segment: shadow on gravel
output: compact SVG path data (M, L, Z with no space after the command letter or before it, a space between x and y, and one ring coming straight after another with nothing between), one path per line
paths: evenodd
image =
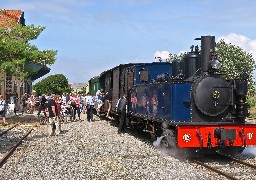
M179 150L178 148L170 148L162 147L159 142L159 144L157 145L155 145L156 139L153 139L149 132L145 132L140 129L128 128L130 127L126 128L124 134L128 134L135 137L146 144L147 144L159 150L160 151L160 155L158 156L171 156L179 160L180 161L188 161L188 156L184 156L184 152ZM119 121L112 119L114 120L110 120L106 121L109 122L110 126L116 127L116 133L118 130ZM120 136L120 134L115 135L118 136Z
M149 144L153 146L153 143L154 141L150 135L150 133L142 131L142 130L131 128L133 127L126 127L123 134L128 134L137 138L141 141L147 144ZM100 121L106 121L111 126L116 127L116 132L118 132L119 121L115 119L105 119ZM120 136L120 134L117 134L117 136Z
M64 134L68 132L70 130L62 130L61 134Z
M37 135L33 135L31 138L30 136L26 138L29 140L32 140L33 142L33 140L42 138L46 136L47 135L41 134L35 134Z
M0 120L0 128L5 128L11 126L15 124L31 125L34 126L32 125L37 125L39 124L39 120L37 116L33 114L29 114L25 113L24 114L18 113L17 115L10 118L8 118L6 119L7 125L3 126L2 124L2 120Z

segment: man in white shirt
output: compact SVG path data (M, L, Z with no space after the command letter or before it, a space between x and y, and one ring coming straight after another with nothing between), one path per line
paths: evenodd
M103 106L103 101L104 93L104 89L102 88L96 92L96 100L95 98L97 105L97 107L95 107L98 115L99 115L101 107Z
M15 116L16 114L16 106L17 98L13 95L15 94L11 94L10 99L10 103L12 107L13 105L13 109Z
M87 115L87 119L89 122L94 121L93 118L94 101L94 99L91 95L90 93L87 93L86 101Z

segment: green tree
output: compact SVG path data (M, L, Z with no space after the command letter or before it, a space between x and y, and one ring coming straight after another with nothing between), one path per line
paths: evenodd
M72 89L68 84L68 79L62 74L54 74L56 75L51 75L44 79L43 79L39 82L34 85L33 88L38 96L43 94L47 94L53 92L58 93L56 94L69 93L73 90Z
M169 57L169 62L171 62L175 60L182 60L185 56L187 53L188 52L183 52L179 54L171 54L170 52Z
M51 65L55 63L57 51L51 50L46 50L40 51L36 46L31 44L29 41L37 39L40 34L46 27L40 26L36 27L33 25L23 26L15 23L11 26L4 27L0 27L0 55L1 53L0 62L0 73L6 73L25 78L29 77L31 72L25 72L24 69L25 64L30 63L43 63L46 65Z
M244 51L241 47L234 45L225 43L223 39L216 44L216 49L217 57L221 63L221 72L227 76L225 77L232 78L238 78L239 76L242 72L246 72L249 76L249 95L254 95L255 87L254 89L253 75L253 71L256 67L255 62L251 53L248 53Z

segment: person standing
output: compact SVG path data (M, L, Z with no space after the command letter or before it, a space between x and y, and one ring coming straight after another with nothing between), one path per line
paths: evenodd
M17 99L15 95L13 94L11 94L10 99L10 104L14 106L14 110L13 108L14 111L15 116L16 114L16 109Z
M110 116L110 112L112 107L112 100L113 90L111 89L106 93L105 98L107 100L108 106L106 117L106 118L110 118L109 114Z
M80 97L80 114L82 112L85 105L85 98L84 94L81 94Z
M32 94L30 97L30 102L31 106L30 111L32 114L34 112L36 108L35 107L36 98L35 95Z
M83 111L83 114L87 113L88 116L88 114L87 109L88 111L86 104L88 98L86 97L88 97L88 93L86 93L84 97L84 107L82 113Z
M26 101L28 101L28 97L27 93L24 93L24 94L21 99L22 103L22 115L25 111L26 109L27 111L27 106L28 102Z
M93 119L93 115L94 103L94 99L88 91L86 100L87 114L87 119L89 122L94 121Z
M56 102L57 109L57 113L59 121L60 123L61 121L61 110L62 100L61 96L57 96L55 103Z
M124 133L125 124L126 116L127 106L128 102L127 100L127 96L128 95L124 94L123 95L118 101L117 107L117 111L119 119L118 135L119 134Z
M0 94L0 115L3 119L3 124L6 125L7 123L6 122L5 113L6 109L6 105L5 101L2 94L1 96Z
M66 99L66 95L63 93L61 97L62 97L62 101L63 105L66 105L67 104Z
M67 92L66 96L66 100L65 101L67 105L70 100L70 96Z
M40 102L38 111L37 115L39 118L39 114L40 116L42 109L43 111L43 112L46 118L46 108L47 100L44 94L43 94L41 98L39 100L39 104Z
M57 110L57 106L55 100L56 102L56 96L55 94L51 94L50 100L48 102L48 113L50 129L50 135L54 135L56 134L55 130L56 132L56 127L60 128L59 127L58 117Z
M76 120L76 112L77 112L79 120L81 120L80 117L80 102L79 98L76 93L73 93L72 97L70 98L71 102L71 106L73 107L73 120Z
M61 112L62 98L61 96L55 96L57 97L55 101L57 110L58 124L57 129L58 127L58 132L61 133L62 133L61 128L62 117L60 116L62 116Z
M96 97L95 98L97 99L95 99L97 106L96 108L95 106L96 112L97 110L97 115L100 115L101 109L101 108L103 105L104 90L102 87L101 89L96 92Z

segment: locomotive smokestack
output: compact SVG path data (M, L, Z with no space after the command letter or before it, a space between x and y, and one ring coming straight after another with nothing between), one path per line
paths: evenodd
M211 53L214 52L215 52L215 36L201 36L201 64L202 72L207 72L209 69L209 62L211 59Z

